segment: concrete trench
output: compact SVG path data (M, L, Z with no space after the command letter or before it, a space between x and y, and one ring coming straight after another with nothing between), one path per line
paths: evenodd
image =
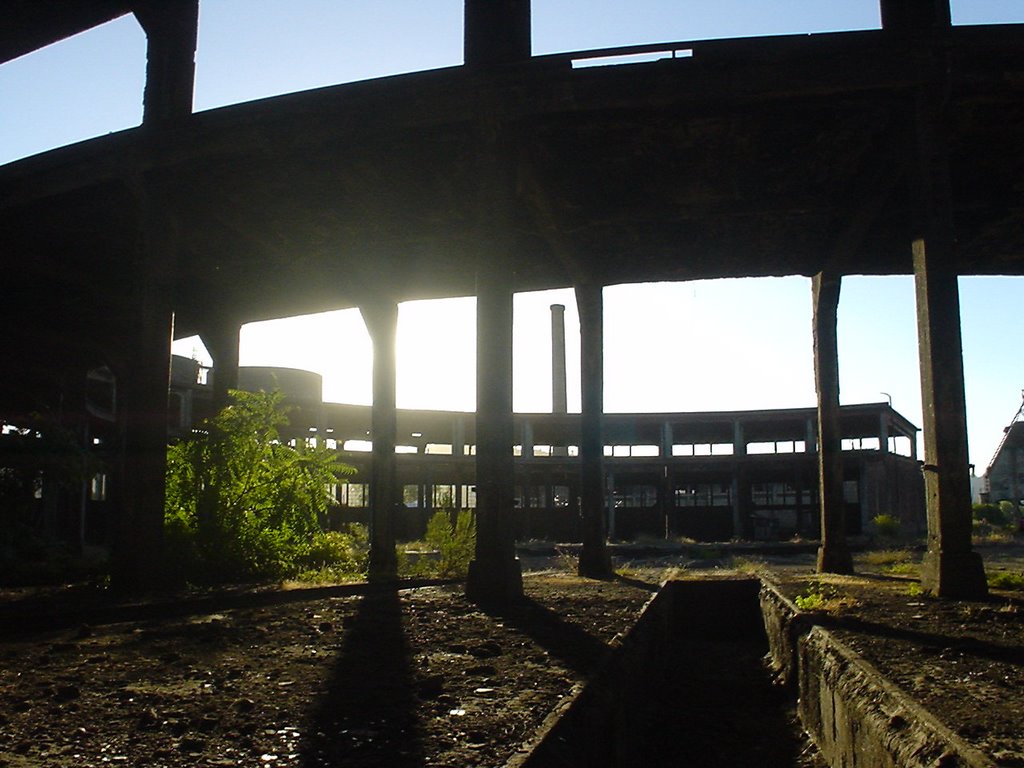
M811 766L806 754L807 736L815 743L822 763L846 768L932 766L972 768L995 765L986 757L970 747L806 614L802 614L771 583L754 578L668 581L645 607L636 625L626 635L617 637L599 673L568 696L527 743L506 764L506 768L656 768L660 766Z

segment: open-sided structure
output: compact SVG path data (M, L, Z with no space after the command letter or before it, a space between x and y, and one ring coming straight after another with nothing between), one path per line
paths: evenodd
M361 307L376 348L373 421L377 552L386 551L387 511L396 499L393 349L397 301L475 293L478 303L477 475L480 543L471 583L481 596L504 597L516 592L512 532L511 295L516 290L574 285L581 314L584 382L579 450L586 572L599 573L608 566L602 551L601 286L620 282L788 274L814 275L822 509L841 503L835 315L841 274L915 273L919 314L929 538L923 581L940 594L979 594L985 590L980 560L972 554L957 275L1024 273L1024 73L1020 27L953 28L944 0L881 0L883 30L863 32L648 46L689 54L627 67L574 68L571 62L607 51L531 58L529 0L466 0L465 66L283 96L198 114L191 110L198 1L20 0L5 3L0 62L123 13L134 12L148 36L144 125L0 167L0 247L9 285L0 309L6 351L21 361L21 375L0 381L0 410L11 420L43 403L84 401L86 372L103 368L116 377L122 474L118 479L121 578L142 580L159 547L171 330L201 333L223 371L237 363L238 327L248 321L347 306ZM841 538L825 518L822 567L844 567ZM392 566L385 557L373 567L382 575Z

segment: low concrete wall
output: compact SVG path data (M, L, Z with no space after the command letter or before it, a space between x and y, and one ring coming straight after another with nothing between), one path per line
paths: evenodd
M797 686L799 693L798 713L804 727L828 764L845 768L987 768L996 764L966 743L825 628L815 624L815 615L802 613L770 582L764 581L759 596L769 643L770 664L781 682Z
M748 579L712 579L700 581L669 581L645 607L636 625L624 636L618 636L596 675L588 683L577 686L548 717L537 733L506 764L506 768L580 768L598 766L631 768L643 766L634 742L652 716L649 692L653 680L668 673L685 633L697 633L706 638L729 637L749 626L750 615L759 601L769 646L769 660L778 680L800 694L798 709L802 724L828 764L845 768L994 768L995 763L958 737L825 628L816 623L821 617L801 612L771 582Z
M669 647L672 631L674 590L670 581L646 604L637 622L627 634L616 636L599 670L589 682L577 686L546 719L533 739L526 743L506 764L506 768L569 768L593 766L630 766L630 737L639 721L647 716L644 693L650 681L671 656Z
M779 684L795 688L799 666L798 645L800 637L808 632L813 624L805 614L801 614L796 607L774 584L762 579L759 595L759 601L769 646L768 658L770 667Z
M650 695L652 681L660 679L675 663L682 633L692 633L708 638L733 636L756 620L756 599L759 583L755 578L667 582L644 608L638 621L628 633L613 640L610 652L592 680L580 686L549 715L535 737L506 763L506 768L592 768L596 766L613 766L617 768L645 768L646 762L635 750L635 740L654 716L656 704Z

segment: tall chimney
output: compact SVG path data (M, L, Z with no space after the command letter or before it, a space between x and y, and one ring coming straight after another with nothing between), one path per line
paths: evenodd
M557 414L567 414L566 363L565 338L565 325L564 318L565 306L560 304L554 304L549 307L551 311L552 361L552 413Z

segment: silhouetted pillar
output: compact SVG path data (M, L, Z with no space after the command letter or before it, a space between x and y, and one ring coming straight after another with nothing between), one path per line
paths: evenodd
M171 301L171 278L176 260L177 235L174 223L147 190L139 193L140 229L131 303L133 318L125 327L117 368L118 422L120 437L120 480L115 491L118 514L114 543L112 575L115 588L131 591L141 591L158 584L163 576L163 530L166 466L168 403L173 316Z
M513 513L515 488L513 457L514 432L512 404L512 284L510 271L504 264L493 263L480 265L477 275L477 394L476 437L477 535L475 556L470 566L467 582L467 597L479 603L502 604L522 597L522 576L515 550Z
M135 9L135 16L147 35L147 60L143 124L149 125L188 116L192 113L198 21L198 0L164 0L142 5Z
M524 419L521 426L521 439L522 457L531 459L534 455L534 442L533 425L528 419Z
M531 0L464 0L464 62L470 66L489 66L513 63L531 58Z
M880 0L880 13L883 30L904 35L948 27L951 23L950 5L948 0Z
M880 453L884 455L889 453L889 421L890 415L889 411L883 411L879 417L879 447Z
M749 486L746 482L746 474L743 467L747 450L746 440L743 423L737 419L733 424L733 445L734 467L730 490L732 506L732 525L734 538L742 538L746 536L748 508L743 498L749 498Z
M822 272L815 275L812 282L814 363L818 418L818 465L821 526L821 542L817 558L817 572L853 573L852 559L846 540L843 488L843 466L839 401L839 374L837 335L837 314L841 281L839 276Z
M362 305L360 310L373 344L373 401L371 415L372 463L370 474L370 546L368 576L370 581L392 581L398 576L393 521L394 510L402 499L396 476L396 458L395 449L397 422L396 405L396 344L398 308L395 302L384 300Z
M604 508L603 451L603 289L599 283L577 284L575 291L580 320L581 344L581 438L580 445L581 483L582 546L579 564L580 575L592 578L606 578L613 574L607 544L607 524Z
M552 371L552 414L567 414L567 385L564 312L566 306L559 304L550 305L551 319Z
M201 335L205 345L213 360L213 405L215 413L229 404L229 391L238 388L239 370L240 326L236 321L221 318L209 324Z
M952 247L952 241L920 240L914 242L914 264L917 301L925 457L924 472L928 528L928 550L924 557L921 570L922 586L939 596L960 597L982 597L988 592L981 557L971 549L972 518L957 276L952 266L930 252L934 243L937 252Z
M916 177L917 210L916 231L912 245L917 311L925 455L924 472L929 545L921 566L921 586L939 597L981 598L988 592L981 556L971 550L972 517L956 248L956 237L953 227L953 204L948 158L948 61L940 49L934 49L925 61L927 84L918 91L915 115L918 166Z

